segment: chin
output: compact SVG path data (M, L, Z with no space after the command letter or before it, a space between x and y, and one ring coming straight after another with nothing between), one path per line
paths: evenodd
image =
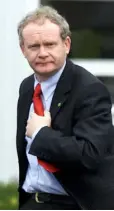
M43 66L45 67L38 66L35 68L33 69L35 69L37 74L43 75L47 75L52 73L52 75L55 71L55 68L51 66L53 65L47 65L49 66Z
M53 75L55 71L53 70L46 70L48 71L44 70L46 71L37 71L36 73L42 76L49 76Z

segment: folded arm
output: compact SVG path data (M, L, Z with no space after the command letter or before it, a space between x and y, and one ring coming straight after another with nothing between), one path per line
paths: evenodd
M110 133L112 129L111 105L110 97L108 92L106 88L100 83L96 83L86 88L83 94L83 98L78 114L74 109L74 116L72 120L72 134L69 136L65 136L63 132L59 131L47 126L42 128L37 134L34 139L30 149L30 153L38 157L51 163L52 162L56 164L60 167L66 167L69 165L80 165L91 169L95 168L102 158L104 157L111 142Z

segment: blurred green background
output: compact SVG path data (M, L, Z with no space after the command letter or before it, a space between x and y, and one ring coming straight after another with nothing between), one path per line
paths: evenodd
M0 183L0 210L17 210L18 208L18 195L17 188L17 184L16 182L12 182L7 184L4 183Z

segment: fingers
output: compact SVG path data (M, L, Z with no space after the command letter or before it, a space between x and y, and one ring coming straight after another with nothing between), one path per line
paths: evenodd
M44 116L50 118L51 116L50 112L45 110L44 112Z
M51 116L50 112L46 110L44 112L44 116L50 118ZM38 115L34 112L31 112L30 114L30 118L32 118L34 116L40 116Z
M35 113L33 112L31 112L29 118L32 118Z

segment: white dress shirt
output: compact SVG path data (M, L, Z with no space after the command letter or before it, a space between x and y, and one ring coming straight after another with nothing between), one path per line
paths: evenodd
M61 194L65 195L67 194L63 188L57 180L54 175L46 170L39 164L38 165L38 161L37 157L32 155L28 153L32 142L35 136L39 130L39 127L38 130L33 134L32 138L30 138L26 136L25 139L27 142L26 152L29 164L25 180L23 185L23 189L27 192L32 193L39 191L41 192L45 192L57 194ZM66 63L65 63L63 67L54 75L47 80L43 82L40 83L41 84L42 94L42 100L44 107L45 110L49 111L53 95L58 81L63 71L64 67ZM30 110L29 115L30 117L30 113L34 111L33 106L33 102L30 107ZM35 88L38 83L39 83L35 77L34 88Z

